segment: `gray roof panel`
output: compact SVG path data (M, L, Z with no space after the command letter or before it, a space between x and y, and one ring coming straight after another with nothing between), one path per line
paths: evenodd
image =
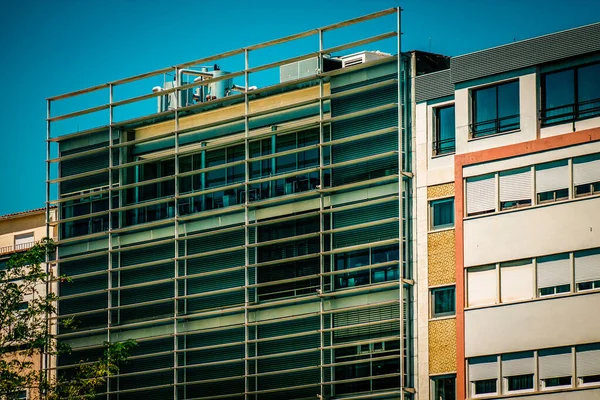
M415 79L415 97L417 103L438 98L454 95L454 86L451 81L451 70L449 69L418 76Z

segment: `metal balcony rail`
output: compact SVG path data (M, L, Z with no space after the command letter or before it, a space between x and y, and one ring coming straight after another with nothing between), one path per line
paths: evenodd
M470 124L470 130L473 138L481 137L494 134L515 130L520 128L520 115L518 114L503 117L484 121L476 122Z
M540 113L542 126L548 126L590 118L600 116L600 98L596 98L594 99L553 107L542 109Z
M448 138L450 139L437 140L433 142L433 147L434 155L451 154L455 152L455 138Z

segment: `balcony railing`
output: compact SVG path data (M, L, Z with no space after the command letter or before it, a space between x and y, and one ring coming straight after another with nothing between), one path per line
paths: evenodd
M0 254L10 253L12 252L24 250L30 248L34 246L36 242L35 241L31 241L29 242L12 245L1 247L0 248Z
M589 100L576 103L563 105L556 107L552 107L541 110L541 118L542 126L549 126L564 123L600 116L600 98Z
M484 121L476 122L470 124L470 128L473 138L476 138L494 134L520 129L520 114L503 117Z
M436 155L452 154L455 153L455 138L448 138L450 139L437 140L433 142L433 154Z

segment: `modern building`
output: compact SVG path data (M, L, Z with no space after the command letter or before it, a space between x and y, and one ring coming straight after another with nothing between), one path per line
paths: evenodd
M600 327L594 315L600 303L600 136L600 24L594 24L451 58L448 69L416 77L413 134L416 138L417 282L419 393L420 398L444 399L456 392L458 398L600 399Z
M74 279L59 285L58 319L75 317L77 326L59 330L59 340L71 344L73 353L59 358L56 371L67 376L80 361L97 358L104 342L135 338L139 344L117 377L111 378L101 396L110 399L438 399L535 395L544 398L588 398L599 395L596 366L600 329L590 316L599 299L596 248L600 248L597 219L600 145L598 71L600 56L600 23L454 58L416 51L400 52L400 10L394 8L310 31L48 99L48 205L58 205L59 225L58 271ZM255 54L312 37L315 44L303 54L254 66ZM352 41L326 48L331 31ZM375 20L382 32L367 32L362 23ZM567 364L570 374L552 375ZM345 29L363 36L343 35Z
M55 238L55 230L56 208L49 209L49 214L50 222L47 227L46 220L46 207L38 209L0 216L0 269L5 269L8 261L15 254L26 251L32 247L43 238L48 237ZM40 371L47 365L48 360L44 358L44 354L40 354L30 359L33 369ZM28 307L27 303L33 299L35 295L34 293L26 293L22 303L19 303L19 309L25 309ZM19 398L26 399L30 398L30 390L33 395L32 387L18 393ZM37 289L37 294L42 296L47 293L45 284L41 284ZM15 353L10 353L10 357L14 357Z

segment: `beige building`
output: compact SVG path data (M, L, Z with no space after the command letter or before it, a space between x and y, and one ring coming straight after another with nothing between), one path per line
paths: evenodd
M0 268L4 268L11 256L17 253L26 251L42 239L47 237L46 212L46 208L41 208L33 210L0 216ZM55 238L56 234L55 227L52 223L55 219L55 214L56 210L52 207L49 214L49 225L50 237ZM38 370L44 367L43 355L40 355L32 358L33 368ZM19 393L19 398L26 399L30 398L29 389ZM42 296L46 291L45 285L39 288L39 292ZM25 302L22 307L26 307Z

